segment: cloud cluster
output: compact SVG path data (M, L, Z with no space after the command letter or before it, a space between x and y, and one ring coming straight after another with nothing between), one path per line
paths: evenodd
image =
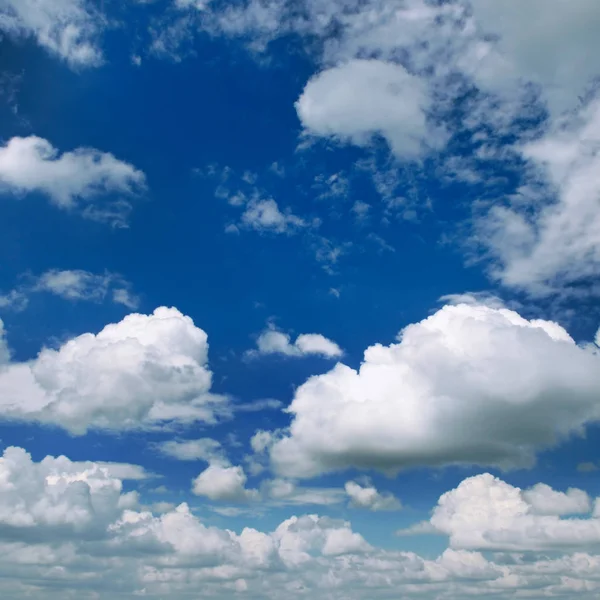
M227 414L227 399L210 393L211 373L207 366L207 334L195 326L192 320L173 308L159 307L151 315L131 314L118 323L108 325L97 334L87 333L74 338L56 349L44 348L36 358L28 362L7 364L0 373L0 417L6 420L27 421L59 426L76 435L83 435L90 429L117 431L158 427L169 421L188 422L200 421L214 422L220 414Z
M145 188L145 175L129 163L119 160L111 154L88 148L81 148L60 154L49 141L35 136L11 138L0 150L0 191L18 195L37 192L48 196L52 203L60 208L68 210L80 209L84 217L111 223L116 226L124 226L131 207L126 197L134 195ZM107 204L97 203L97 198L117 196Z
M164 506L158 515L139 508L137 492L123 493L123 482L110 470L98 463L75 463L64 457L47 457L37 464L22 448L7 448L0 460L0 549L5 557L0 566L0 592L7 597L69 598L84 595L107 600L115 595L184 598L201 588L204 597L219 600L241 594L271 600L283 597L299 598L316 593L333 600L373 598L377 600L389 598L389 589L400 595L449 600L492 594L500 600L509 600L519 588L532 590L531 598L576 596L588 600L597 596L599 556L584 553L582 544L575 554L554 558L497 553L493 559L461 546L491 548L490 535L518 536L524 542L527 533L548 534L561 518L526 512L530 507L517 489L487 475L469 479L441 498L432 518L441 532L448 532L453 546L435 559L425 559L413 553L378 549L343 521L313 514L289 517L268 533L246 527L238 533L206 524L184 503L176 507ZM563 533L573 542L585 521L590 531L595 531L597 518L574 521L571 535L564 525ZM531 520L538 526L531 530Z
M377 469L390 472L417 465L440 466L454 464L492 465L502 468L532 466L537 449L549 447L567 436L580 432L585 425L600 418L600 356L587 348L577 346L564 329L556 323L540 320L528 321L513 311L475 304L444 307L422 322L410 325L401 332L399 342L390 346L375 345L365 350L364 361L358 371L340 363L328 373L313 377L297 389L289 410L292 416L289 432L270 445L272 467L291 476L310 477L320 473L352 467Z

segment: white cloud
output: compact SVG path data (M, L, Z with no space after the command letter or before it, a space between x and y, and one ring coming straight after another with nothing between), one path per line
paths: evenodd
M246 489L245 485L247 481L247 477L242 467L238 466L227 466L214 463L210 465L194 479L192 486L192 490L195 495L208 497L210 499L216 501L241 501L255 498L257 494L256 490L250 490Z
M455 489L441 496L430 520L436 530L449 536L451 548L509 550L582 549L587 546L600 546L600 519L594 517L561 519L560 515L591 512L591 504L586 493L581 490L569 490L565 493L556 491L544 484L539 484L528 490L523 491L489 474L483 474L466 479Z
M475 20L484 32L498 35L498 41L486 44L480 42L472 47L471 52L461 65L473 74L477 82L485 89L505 93L516 87L523 81L531 81L540 85L552 111L556 114L575 105L578 97L584 94L588 85L599 74L593 58L600 50L600 41L596 33L600 25L600 6L593 0L580 0L575 4L560 0L549 5L545 0L532 0L524 3L517 0L509 0L499 3L494 0L473 0L471 4ZM471 60L475 67L469 68L468 59L474 59L477 53L477 60Z
M437 146L439 135L428 128L426 114L429 102L426 86L420 78L410 75L401 65L375 60L353 60L322 72L309 81L296 105L298 115L308 134L322 136L331 136L360 145L368 144L374 134L379 134L386 138L393 152L399 157L411 159L419 156L425 145Z
M130 314L118 323L108 325L97 334L86 333L67 342L57 349L44 348L34 360L22 363L10 363L0 373L0 418L57 425L76 435L82 435L89 429L117 431L158 427L169 421L188 422L198 421L213 422L218 415L228 411L226 398L210 394L211 374L207 367L207 334L193 324L192 319L172 308L160 307L152 315Z
M221 444L216 440L209 438L201 438L190 440L169 440L156 445L157 449L163 454L172 458L183 461L195 461L200 460L208 462L217 462L226 463L227 459L225 458Z
M93 463L75 463L64 457L46 457L41 463L34 463L28 453L20 448L10 447L5 450L0 461L0 528L11 537L29 536L40 539L53 532L56 537L89 534L103 535L108 525L117 518L134 497L122 494L122 482L110 473L111 467L102 467ZM113 465L114 471L131 472L131 465Z
M439 526L450 532L452 546L435 559L425 559L413 553L379 549L369 544L348 522L312 514L292 516L267 533L246 526L240 533L204 524L185 503L175 507L163 502L153 507L158 515L137 507L137 494L123 493L121 481L98 463L75 463L64 457L35 461L21 448L8 448L0 462L0 551L4 557L0 567L0 594L17 599L41 595L52 600L89 595L105 600L118 596L186 598L202 589L203 598L222 600L237 592L247 592L251 597L276 598L326 597L354 600L384 600L393 594L410 597L459 599L492 595L500 600L509 600L517 595L534 598L561 596L593 600L598 594L597 578L600 557L584 553L582 544L573 555L547 557L496 554L494 560L459 546L484 542L484 549L492 548L487 537L502 533L530 545L528 535L534 542L562 521L556 517L517 513L521 507L519 491L487 475L469 479L441 499L434 513ZM590 531L595 528L594 519L575 519L569 535L566 520L561 533L574 541L586 521ZM535 519L537 529L517 530ZM544 549L559 549L547 543L551 536L545 538Z
M297 336L296 340L292 343L289 335L277 330L271 325L259 335L257 342L257 349L248 352L248 356L279 354L292 357L299 357L311 355L318 355L328 358L337 358L343 355L343 350L334 342L320 334L301 334Z
M297 389L289 410L292 420L289 432L272 444L270 451L273 468L294 477L308 477L324 472L355 467L392 471L418 465L480 464L507 468L532 466L537 450L551 446L600 417L597 399L600 388L600 356L577 346L562 327L552 322L538 320L528 321L513 311L474 305L446 306L424 321L406 327L401 333L399 343L388 346L375 345L367 349L359 372L340 363L328 373L313 377Z
M65 270L51 269L38 276L24 275L25 282L5 295L0 295L0 308L7 307L17 311L27 309L30 294L43 292L50 293L70 301L82 301L103 302L112 288L111 300L115 303L124 305L128 308L133 309L137 308L140 300L130 291L131 285L119 275L107 272L101 275L81 270Z
M483 235L499 263L493 274L505 285L523 289L534 295L560 293L564 287L593 281L600 271L600 215L597 209L597 199L600 194L600 156L596 150L600 140L600 100L596 100L582 109L576 114L559 121L540 138L521 147L522 156L535 168L531 177L536 188L523 187L508 207L495 207L479 222Z
M361 485L354 481L348 481L345 485L345 489L346 493L350 499L351 505L357 508L362 508L374 511L383 511L398 510L402 507L400 502L392 493L380 493L373 485Z
M246 227L261 232L271 232L281 234L285 233L289 234L308 225L304 220L289 212L281 212L275 200L271 199L253 199L248 202L241 218L241 224Z
M536 514L545 515L558 515L585 514L591 512L591 501L587 493L582 490L574 488L570 488L565 492L556 491L546 484L540 483L523 492L523 498L531 507L531 511Z
M53 203L63 209L81 208L83 216L96 220L106 221L119 226L123 226L131 206L122 197L132 195L145 188L145 175L129 163L119 160L109 153L105 153L91 148L81 148L61 154L46 140L35 136L25 137L14 137L0 148L0 191L21 194L38 192L48 196ZM107 205L94 204L95 198L113 194L121 197Z
M103 24L102 18L87 0L0 0L0 30L12 36L33 37L41 47L64 60L73 68L97 66L102 62L102 53L96 42Z

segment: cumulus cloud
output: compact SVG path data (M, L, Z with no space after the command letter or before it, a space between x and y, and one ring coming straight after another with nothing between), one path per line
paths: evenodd
M587 546L596 547L600 545L600 519L589 515L592 506L588 495L582 490L570 489L565 492L556 491L544 484L539 484L527 490L522 490L486 473L465 479L458 487L441 496L429 522L438 532L448 535L452 548L469 549L490 549L515 551L561 549L581 549ZM588 518L576 518L562 519L562 515L577 514L588 514Z
M428 127L426 113L429 102L426 86L422 80L411 75L401 65L375 60L353 60L318 74L309 81L296 104L298 115L307 133L320 136L332 136L361 145L367 144L374 134L382 135L388 142L392 150L397 156L411 159L419 156L426 144L437 145L436 134Z
M249 351L247 355L251 357L261 355L267 355L278 354L293 357L299 357L311 355L319 355L326 358L337 358L343 355L343 351L336 343L320 334L300 334L292 344L290 335L277 330L273 325L269 325L269 327L262 332L257 339L257 349Z
M46 195L57 207L69 210L80 209L83 215L91 219L109 222L116 226L124 226L131 206L124 198L136 194L145 187L145 175L132 165L106 153L90 148L81 148L60 154L47 140L35 136L11 138L0 150L0 191L17 195L36 192ZM119 197L107 204L97 203L96 199L107 195Z
M98 39L102 23L102 17L87 0L0 0L0 30L13 37L32 37L42 47L54 55L64 60L73 68L97 66L102 62L102 53L98 45Z
M351 505L357 508L361 508L376 511L385 511L398 510L402 507L400 501L391 493L387 492L381 493L373 486L369 484L362 485L354 481L348 481L345 485L345 489L346 493L350 499Z
M192 490L195 495L204 496L212 500L219 501L241 501L251 499L257 496L256 490L250 490L246 489L245 485L247 481L247 477L242 467L238 466L230 466L215 463L210 465L195 478L192 484Z
M410 325L401 332L399 343L388 346L374 345L366 350L363 363L358 371L340 363L328 373L313 377L297 389L289 410L292 420L289 431L270 446L272 466L278 471L294 477L309 477L320 473L352 467L379 469L388 472L419 465L439 466L453 464L493 465L503 469L532 466L537 450L551 446L567 436L582 431L586 424L599 419L600 357L588 349L577 346L564 329L556 323L540 320L528 321L513 311L471 304L444 307L422 322Z
M469 479L443 497L433 514L438 527L451 532L453 546L434 559L425 559L413 553L379 549L371 545L345 521L313 514L290 517L267 533L246 526L238 533L203 523L185 503L175 506L157 502L154 513L139 507L136 493L123 493L121 480L99 463L75 463L64 457L48 457L37 463L21 448L8 448L0 460L0 549L4 558L0 567L0 592L11 599L30 597L32 589L50 599L81 596L82 589L100 600L107 600L115 595L184 598L202 589L204 598L219 600L240 592L271 600L283 597L299 598L311 595L353 600L389 598L390 590L399 595L455 600L492 594L500 600L508 600L521 590L536 591L531 597L574 596L587 600L595 599L600 558L580 550L571 555L548 557L495 554L494 560L458 546L480 543L482 532L495 531L508 523L508 534L525 541L530 531L516 530L523 518L540 520L539 531L546 530L559 517L520 513L519 491L486 475ZM583 520L574 519L574 533L580 531ZM485 549L490 548L485 534Z
M210 394L211 373L207 366L207 334L195 326L192 320L174 308L159 307L151 315L131 314L118 323L108 325L97 334L87 333L74 338L56 349L44 348L33 361L8 364L0 373L0 417L6 420L27 421L60 426L75 435L81 435L90 429L114 431L160 427L167 422L214 422L218 415L228 413L226 398Z
M113 468L92 463L74 463L64 456L56 458L46 457L41 463L34 463L28 453L21 448L10 447L5 450L0 461L0 529L5 531L3 537L34 537L41 541L45 535L62 536L89 535L102 536L108 525L119 517L124 508L134 508L137 497L133 494L122 494L122 483L114 474L120 471L121 475L132 475L132 466L114 464Z

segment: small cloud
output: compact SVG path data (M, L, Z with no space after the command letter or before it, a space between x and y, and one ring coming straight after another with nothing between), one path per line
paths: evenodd
M292 343L290 335L284 333L276 329L274 325L270 324L259 336L257 340L257 349L251 350L245 354L249 357L255 357L261 355L270 355L277 354L292 357L301 357L311 355L319 355L326 358L337 358L343 355L343 351L336 343L320 334L302 334L297 336L296 340Z
M600 466L597 464L593 462L584 462L577 465L577 471L584 473L594 472L600 470Z

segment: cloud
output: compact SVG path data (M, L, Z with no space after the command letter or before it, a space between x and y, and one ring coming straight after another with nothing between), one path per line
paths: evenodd
M570 520L519 512L523 507L519 490L487 475L465 480L458 488L442 496L432 518L451 535L452 546L435 559L425 559L413 553L373 547L345 521L314 514L292 516L266 533L246 526L239 532L207 525L184 503L174 507L165 502L154 505L155 514L138 506L136 493L123 493L121 480L98 463L75 463L64 457L47 457L36 463L22 448L8 448L0 460L0 549L4 558L0 567L0 594L17 599L43 594L53 600L90 594L102 600L119 596L165 596L179 600L194 594L201 587L204 598L221 600L241 591L260 598L304 597L308 594L353 600L389 598L391 589L397 596L458 599L492 594L500 600L508 600L526 590L531 597L576 596L585 600L597 598L600 557L584 553L585 542L571 555L546 556L496 553L492 559L458 546L484 543L486 550L496 535L515 536L529 547L559 522L564 523L561 534L575 540L586 522L588 531L594 531L596 518ZM530 525L534 519L537 529L519 530L519 526Z
M30 296L35 293L49 293L70 301L82 301L103 302L111 290L110 298L114 303L123 305L131 309L137 308L140 300L131 291L131 284L117 274L108 272L101 275L82 270L67 270L51 269L38 276L27 274L21 275L25 282L4 295L0 295L0 308L10 308L17 311L21 311L27 308Z
M98 45L98 37L103 24L102 17L87 0L1 0L0 5L0 30L13 37L33 37L39 45L52 54L62 59L73 68L92 67L102 63L102 53Z
M561 515L578 514L588 514L592 511L590 499L584 491L570 488L566 493L557 491L542 483L523 491L487 473L465 479L458 487L441 496L430 520L430 524L439 532L449 536L450 546L457 549L487 549L521 551L582 549L588 546L600 546L600 521L597 517L561 519Z
M271 199L252 199L248 203L241 217L241 225L259 232L270 232L280 234L286 233L289 234L309 225L303 220L290 212L281 212L275 200Z
M411 159L418 157L426 144L437 146L436 134L427 126L426 110L429 102L426 87L421 79L410 74L401 65L375 60L353 60L318 74L309 81L296 104L298 115L307 133L319 136L331 136L360 145L367 145L375 133L381 135L387 140L395 156Z
M271 444L270 453L273 469L292 477L309 477L325 472L357 467L392 472L413 466L439 466L455 464L496 466L503 469L533 466L537 450L549 447L568 436L582 432L586 424L600 418L597 399L600 388L600 356L586 348L577 346L564 329L556 323L539 320L528 321L513 311L474 305L444 306L428 319L404 328L399 337L399 343L388 346L374 345L366 350L363 363L358 371L339 363L328 373L313 377L299 387L289 408L292 418L288 432Z
M345 485L345 491L350 499L352 507L367 509L373 511L387 511L398 510L402 508L401 503L392 493L380 493L373 485L367 485L363 486L354 481L348 481Z
M544 0L534 0L525 4L515 0L510 0L500 4L492 0L475 0L470 3L475 21L482 30L497 37L486 44L473 42L462 65L484 89L506 94L520 85L522 81L534 82L540 86L552 112L556 114L574 106L578 97L584 94L588 85L598 73L596 66L590 60L600 49L600 43L595 33L600 24L600 8L594 0L583 0L578 2L576 11L566 2L557 2L550 11L548 5ZM468 58L474 58L478 50L480 54L469 69ZM529 26L536 21L536 27Z
M192 486L192 490L195 495L207 497L214 501L242 501L254 498L257 496L256 490L249 490L245 488L247 478L242 467L238 466L227 466L214 463L210 465L194 479Z
M0 373L0 417L6 420L34 422L59 426L75 435L83 435L90 429L120 431L161 427L170 421L188 423L198 421L213 423L220 415L228 413L228 403L225 397L210 394L211 374L207 366L207 334L195 326L192 320L174 308L159 307L151 315L131 314L118 323L108 325L97 334L87 333L74 338L56 349L45 348L31 362L9 363Z
M75 463L63 456L57 458L47 457L40 463L34 463L28 453L21 448L10 447L5 449L0 462L0 527L4 539L29 537L41 541L48 536L54 538L80 536L102 536L109 524L119 517L123 509L135 507L135 495L122 495L122 482L113 475L115 471L131 475L133 465L114 465L105 467L92 463Z
M81 148L61 154L46 140L35 136L11 138L0 150L0 191L18 195L36 192L46 195L57 207L67 210L79 209L84 217L110 223L115 226L124 226L131 206L123 197L132 196L145 188L145 175L129 163L119 160L112 155L90 148ZM106 204L94 204L97 197L116 195L120 198Z
M123 305L131 309L137 308L140 300L130 290L131 284L117 274L106 272L102 275L80 270L67 270L51 269L38 276L33 276L28 274L22 275L26 282L4 295L0 295L0 308L11 308L17 311L25 310L29 302L29 297L35 293L49 293L70 301L82 301L103 302L111 290L110 298L114 303Z
M183 461L195 461L200 460L208 462L219 462L226 463L227 459L225 458L221 444L216 440L209 438L200 438L202 439L182 440L170 440L157 444L156 448L163 454L172 458Z
M325 358L337 358L343 355L342 349L334 342L320 334L299 334L293 344L289 335L277 330L272 326L270 326L259 335L257 342L257 349L247 352L248 356L252 357L260 355L266 355L279 354L291 357L301 357L311 355L319 355Z
M575 286L593 287L593 281L600 271L600 216L597 210L597 199L600 192L600 156L595 149L600 142L600 100L595 100L576 113L558 121L540 138L519 148L522 155L531 165L530 185L522 187L509 205L493 207L489 214L481 218L478 225L497 262L492 274L505 285L522 289L535 296L541 296L564 292L564 288Z

